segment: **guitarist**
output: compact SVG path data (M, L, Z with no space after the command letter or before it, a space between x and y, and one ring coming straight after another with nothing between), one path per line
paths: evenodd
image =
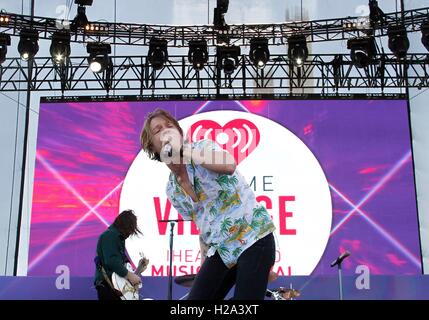
M113 288L111 277L113 272L117 273L119 276L124 277L135 286L142 282L139 276L127 270L125 264L129 261L125 253L125 240L132 235L142 234L137 226L137 218L132 210L125 210L119 214L110 227L99 236L96 251L97 255L95 259L96 267L94 283L96 288L99 300L120 300L121 293Z

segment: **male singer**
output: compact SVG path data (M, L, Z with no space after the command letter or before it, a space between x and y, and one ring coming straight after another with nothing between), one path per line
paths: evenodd
M235 283L234 299L264 299L270 270L275 260L274 224L265 208L257 202L253 191L237 169L234 158L211 140L203 140L192 143L184 140L183 132L177 120L164 110L158 109L147 116L141 135L141 146L151 159L164 162L171 171L167 185L167 195L171 203L185 219L192 219L198 227L200 234L201 252L208 252L188 296L190 300L204 300L223 299Z

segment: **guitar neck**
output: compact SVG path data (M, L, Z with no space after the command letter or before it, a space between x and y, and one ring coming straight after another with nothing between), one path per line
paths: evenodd
M137 275L140 275L145 269L148 263L148 261L140 261L135 271L133 272Z
M134 272L134 274L139 275L142 273L143 267L144 266L139 266Z

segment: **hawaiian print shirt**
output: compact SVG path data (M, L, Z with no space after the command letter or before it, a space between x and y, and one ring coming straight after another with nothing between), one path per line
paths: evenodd
M195 202L183 189L177 181L175 175L171 172L167 186L167 195L171 203L184 219L192 219L196 224L200 232L200 237L209 247L207 257L212 256L217 251L228 269L235 265L241 253L257 241L275 230L272 220L265 207L257 202L253 191L239 171L235 170L234 174L230 175L216 173L201 166L202 165L186 164L186 168L190 182L199 200ZM192 148L198 150L209 148L214 151L224 151L221 147L211 140L207 139L192 143Z

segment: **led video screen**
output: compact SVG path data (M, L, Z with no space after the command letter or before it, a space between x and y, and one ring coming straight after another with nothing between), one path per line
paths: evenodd
M135 210L143 236L128 238L125 244L131 260L136 264L142 251L151 261L143 276L166 276L169 272L170 225L159 220L179 218L179 214L169 202L165 192L169 171L166 165L149 159L140 147L140 134L146 114L158 108L166 110L178 119L185 136L192 141L211 139L234 156L239 170L253 190L258 200L269 212L276 227L276 262L273 269L280 275L327 275L337 273L329 264L342 252L349 251L352 255L343 262L344 274L354 274L357 266L366 265L372 274L389 275L421 274L421 259L408 108L406 99L357 97L344 99L331 99L203 100L166 100L110 99L90 101L84 99L56 100L45 99L41 101L38 131L28 266L28 276L54 276L58 265L68 266L72 276L93 276L95 268L93 261L98 237L123 209ZM174 227L173 275L197 274L200 263L198 231L193 223L184 220Z

